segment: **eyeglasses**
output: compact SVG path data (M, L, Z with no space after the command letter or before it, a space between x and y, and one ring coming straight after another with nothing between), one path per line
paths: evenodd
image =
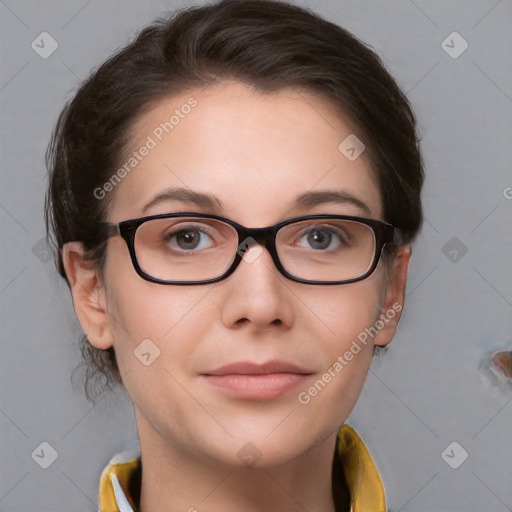
M309 284L343 284L365 279L375 270L385 244L400 245L401 238L399 230L390 224L373 219L341 215L318 214L291 218L265 228L247 228L227 218L203 213L181 212L148 216L124 221L117 224L101 223L105 239L119 234L126 241L133 266L140 277L153 283L187 285L211 283L224 279L233 273L243 259L248 263L266 247L275 265L282 275L294 281Z

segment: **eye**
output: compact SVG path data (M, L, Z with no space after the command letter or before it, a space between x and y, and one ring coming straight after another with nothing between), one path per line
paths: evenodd
M201 250L209 248L213 246L213 238L205 231L207 231L206 227L198 226L190 226L192 227L182 228L178 230L169 231L164 234L164 242L168 244L171 248L187 251L196 250Z
M342 246L347 246L348 244L345 236L338 230L325 225L325 226L319 225L321 226L314 226L310 228L300 237L298 245L305 247L309 247L316 250L335 250Z

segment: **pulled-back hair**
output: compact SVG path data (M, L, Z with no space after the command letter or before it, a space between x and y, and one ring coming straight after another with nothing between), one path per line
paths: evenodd
M110 180L122 163L133 133L133 126L143 113L163 99L197 88L211 86L226 80L240 81L262 94L289 88L315 94L330 101L334 108L348 117L362 139L381 193L384 219L401 230L405 243L411 242L421 227L422 213L420 196L424 175L415 117L408 101L375 52L344 29L307 10L288 3L268 0L225 0L218 3L184 9L157 19L141 31L133 41L108 59L83 82L73 98L67 102L59 116L47 150L46 161L50 179L46 198L45 215L50 241L55 248L59 273L66 279L61 250L66 241L81 241L101 273L105 254L105 242L100 238L99 223L104 221L115 190L99 200L94 191ZM93 347L84 335L80 343L86 369L85 391L88 399L121 382L114 349L100 350Z

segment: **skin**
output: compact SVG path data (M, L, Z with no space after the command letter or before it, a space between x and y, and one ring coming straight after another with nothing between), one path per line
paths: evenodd
M141 445L143 469L141 511L185 511L194 507L200 512L252 510L332 512L331 467L337 432L354 407L368 372L374 344L387 345L393 338L400 316L399 312L306 406L299 403L296 395L312 386L361 333L395 304L403 304L410 248L401 247L391 265L380 262L375 272L365 280L351 284L328 286L295 283L279 274L266 250L252 263L242 262L233 275L218 283L192 286L165 286L145 281L135 273L124 240L114 236L108 243L103 282L95 268L83 260L80 242L66 244L63 254L77 316L90 342L100 350L114 346L124 384L133 402ZM338 150L339 143L356 130L322 98L286 89L272 94L257 93L234 81L166 99L142 115L134 126L131 150L139 148L154 129L193 95L199 104L118 185L106 220L116 222L145 215L178 211L206 211L198 206L170 200L143 212L143 206L168 187L179 187L209 194L214 192L223 204L218 213L249 227L267 226L292 216L319 213L359 215L382 220L382 200L365 152L352 163ZM208 384L199 374L229 362L246 361L263 362L278 359L302 365L314 372L302 385L270 400L251 400L235 398ZM301 210L291 207L295 197L307 191L344 190L367 204L369 214L352 204L327 203ZM146 367L132 353L147 337L160 349L160 357ZM250 468L236 455L249 442L256 447L259 457Z

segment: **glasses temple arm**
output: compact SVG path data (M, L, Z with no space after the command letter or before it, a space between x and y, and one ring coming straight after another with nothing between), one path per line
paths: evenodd
M390 241L391 241L391 243L397 246L403 245L407 245L408 243L403 233L400 229L396 228L394 228L392 237Z
M102 222L99 225L100 234L101 238L106 240L107 239L114 236L120 235L120 231L119 226L118 224Z

